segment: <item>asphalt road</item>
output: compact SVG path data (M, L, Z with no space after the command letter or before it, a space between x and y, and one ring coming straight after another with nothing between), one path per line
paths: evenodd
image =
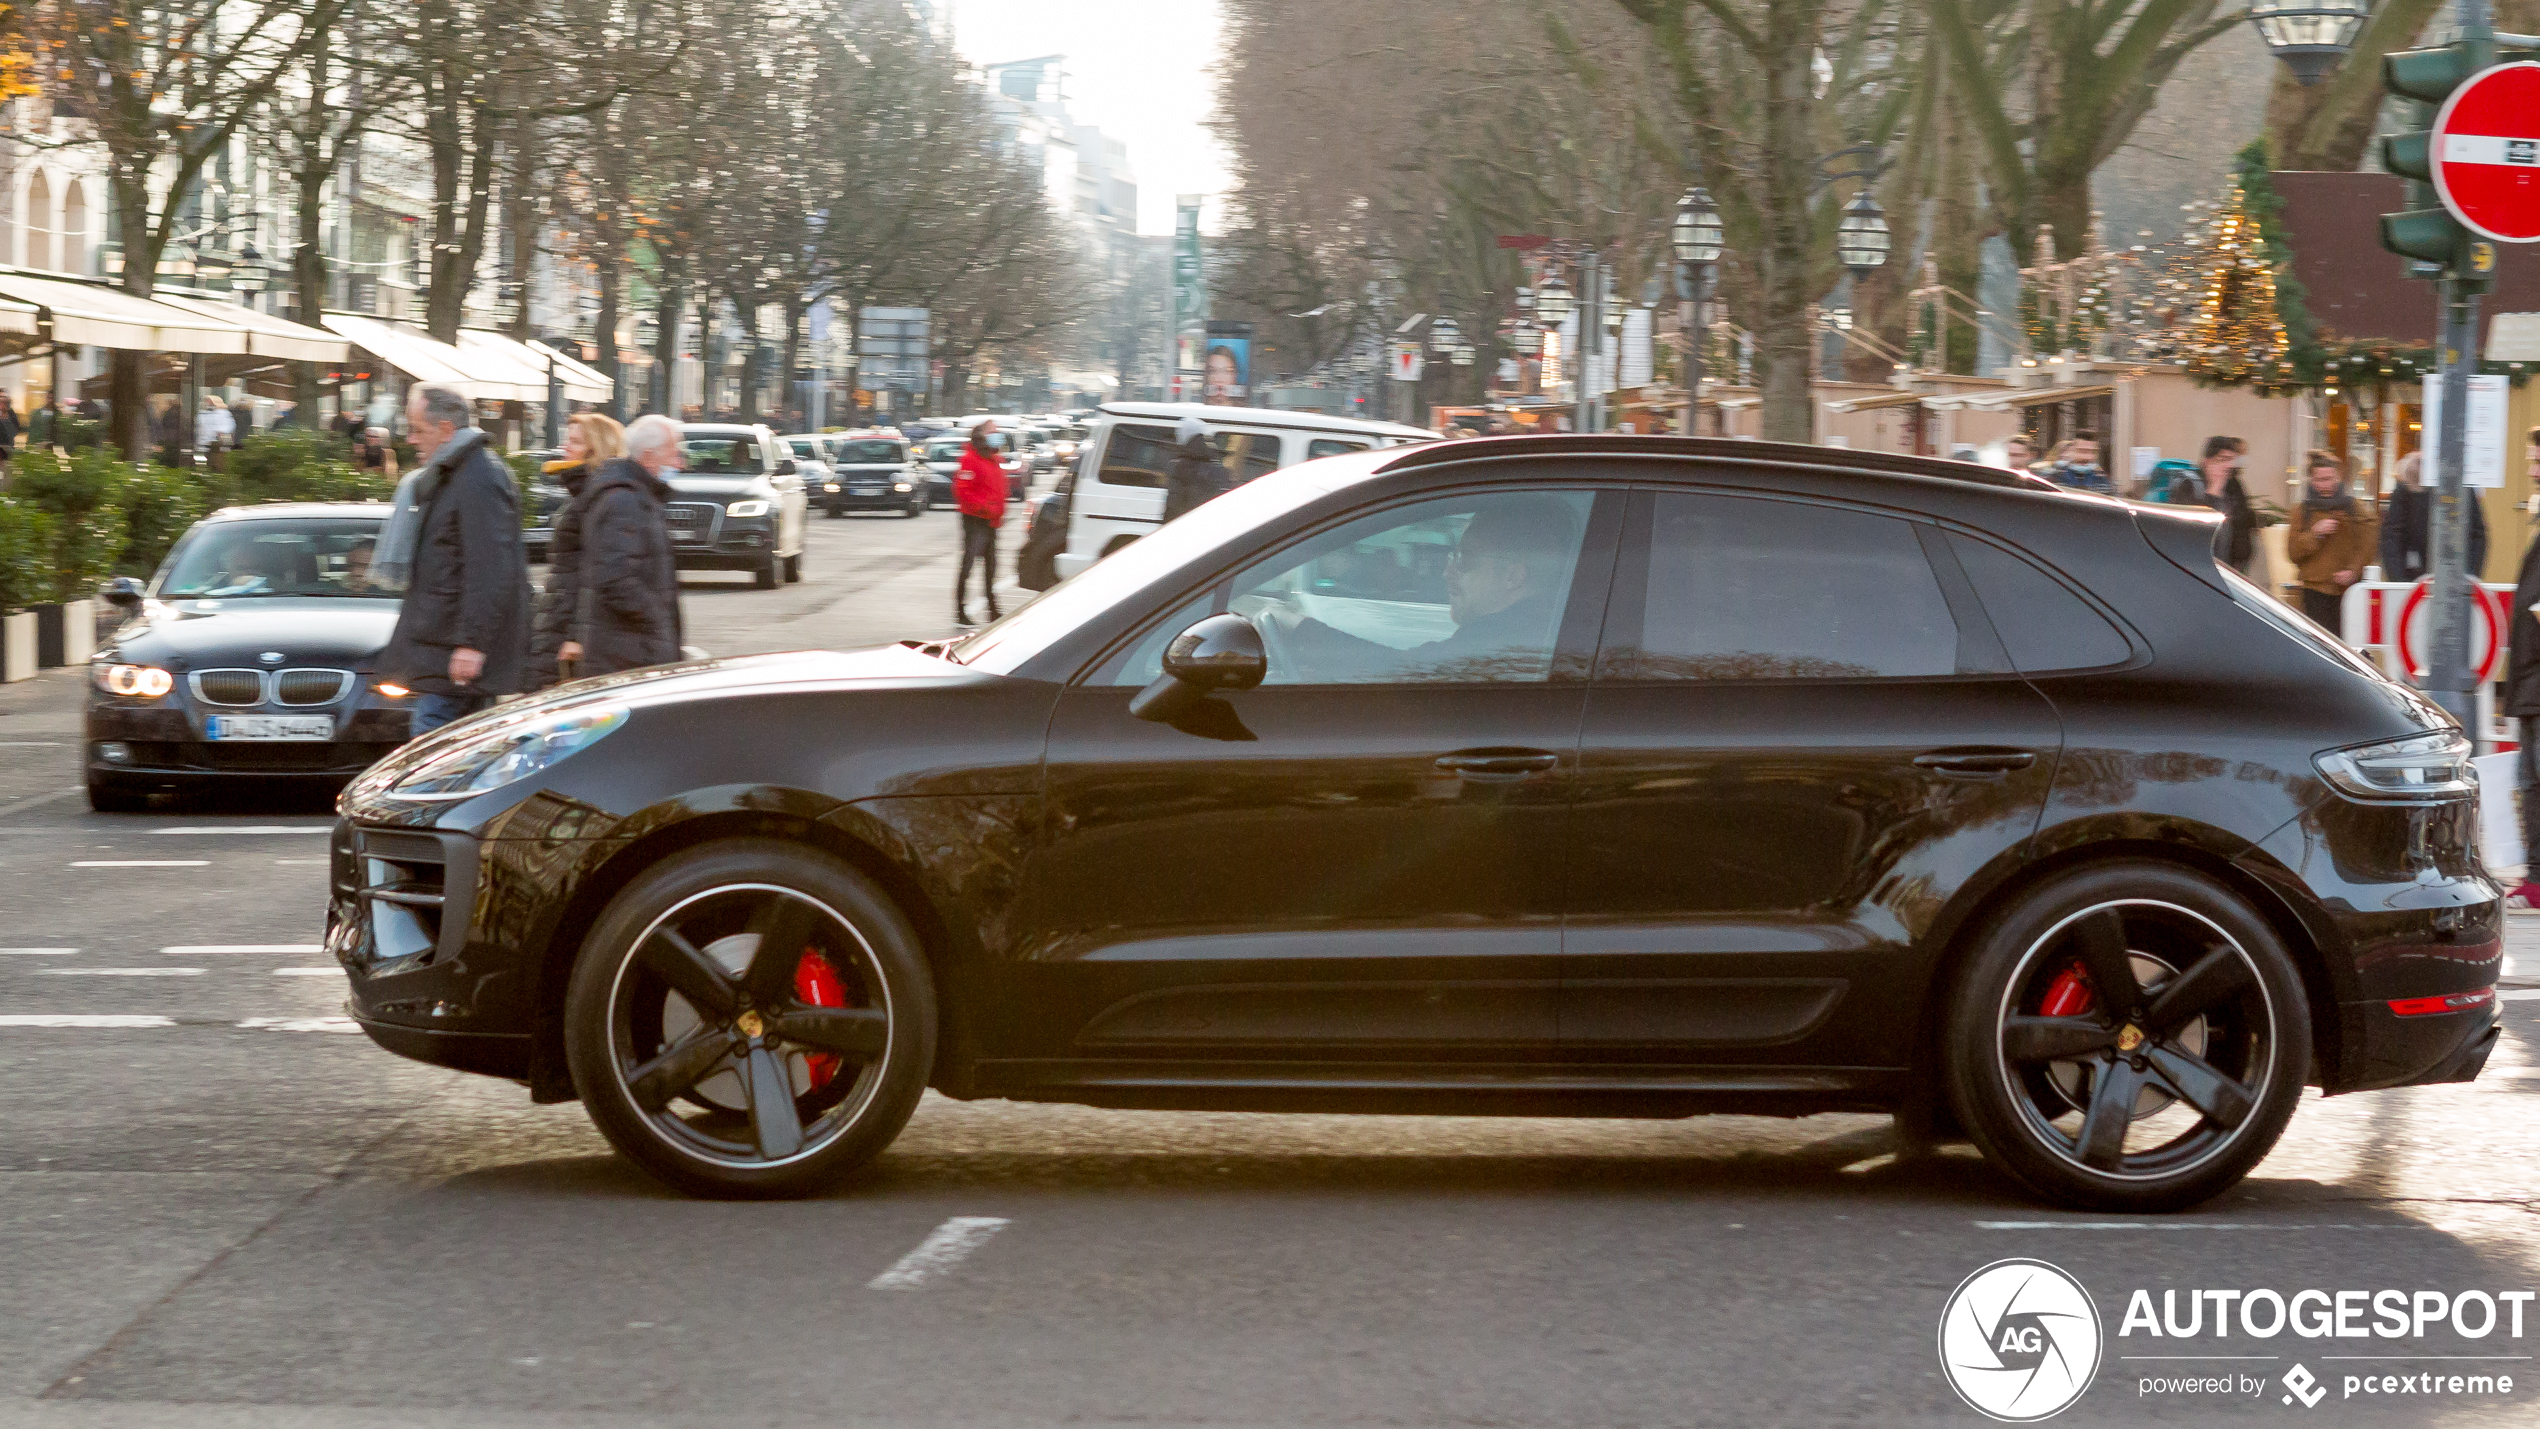
M1943 1379L1935 1335L1952 1288L1990 1261L2034 1256L2077 1276L2104 1322L2097 1381L2056 1423L2540 1424L2540 1303L2528 1304L2524 1334L2325 1338L2120 1334L2131 1292L2539 1289L2540 919L2519 920L2508 1037L2480 1084L2308 1103L2279 1150L2242 1189L2193 1215L2150 1222L2069 1215L2024 1202L1962 1147L1904 1154L1880 1117L1662 1122L1158 1114L931 1099L873 1172L825 1199L771 1206L671 1197L614 1159L576 1106L534 1107L517 1086L428 1069L380 1053L339 1018L340 981L319 953L326 806L231 802L95 817L74 792L79 688L63 673L0 690L0 1425L1059 1425L1442 1425L1983 1424ZM815 521L804 585L758 593L740 577L698 576L684 596L691 640L719 654L945 635L955 518ZM2510 1394L2346 1394L2346 1380L2394 1372L2510 1374ZM2145 1392L2149 1379L2228 1376L2231 1393ZM2291 1401L2281 1380L2299 1362L2323 1383L2315 1408Z

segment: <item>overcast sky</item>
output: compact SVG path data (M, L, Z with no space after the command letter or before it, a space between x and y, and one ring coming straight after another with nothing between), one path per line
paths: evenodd
M975 64L999 63L1055 53L1065 55L1067 103L1075 117L1125 141L1139 188L1139 230L1151 234L1171 233L1176 193L1217 193L1228 183L1223 149L1203 127L1213 101L1213 67L1219 51L1218 0L943 0L953 16L957 48Z

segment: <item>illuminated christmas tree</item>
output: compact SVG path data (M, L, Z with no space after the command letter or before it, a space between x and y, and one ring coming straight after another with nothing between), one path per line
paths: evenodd
M2179 352L2192 374L2221 383L2261 382L2278 373L2291 345L2278 305L2275 268L2258 221L2251 215L2242 185L2234 183L2201 234L2192 241L2186 259L2194 303Z

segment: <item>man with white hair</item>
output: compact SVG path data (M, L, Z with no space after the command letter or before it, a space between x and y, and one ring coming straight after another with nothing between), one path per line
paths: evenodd
M577 502L581 509L581 597L571 619L572 640L582 648L577 673L589 676L675 661L680 657L682 622L679 610L675 553L666 526L666 506L673 493L665 475L682 469L684 457L680 427L664 415L650 414L636 419L626 430L628 457L607 462L588 479Z
M405 594L395 631L379 660L379 675L403 683L417 694L410 734L420 735L491 705L496 698L523 688L532 607L515 485L508 467L488 449L486 433L474 425L471 400L454 388L425 382L411 389L405 414L414 447L430 454L400 488L397 507L381 537L377 565L404 573Z

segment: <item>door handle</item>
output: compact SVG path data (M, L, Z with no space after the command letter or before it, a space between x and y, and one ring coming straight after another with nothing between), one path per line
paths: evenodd
M2032 751L2001 749L1960 749L1933 751L1917 756L1913 762L1919 767L1951 775L1983 777L1999 775L2027 768L2034 764L2036 756Z
M1436 768L1476 781L1512 781L1555 770L1559 764L1559 756L1554 752L1525 749L1490 749L1459 752L1438 757L1434 762Z

